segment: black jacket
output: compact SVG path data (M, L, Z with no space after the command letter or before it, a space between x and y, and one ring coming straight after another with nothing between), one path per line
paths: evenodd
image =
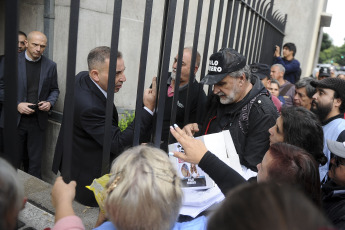
M41 57L41 67L40 78L38 88L38 100L50 102L52 108L54 106L58 98L60 92L58 87L57 78L57 64L43 55ZM21 52L23 53L18 54L18 71L17 94L17 105L22 102L27 102L27 82L26 63L25 52ZM39 127L43 130L45 129L48 123L48 112L39 110L37 112L38 123ZM0 97L4 96L3 95L3 89L4 87L3 82L0 78ZM22 116L18 111L17 116L17 125L19 125ZM0 127L3 127L4 123L3 116L4 112L3 110L0 121Z
M257 171L256 165L262 161L264 155L269 147L269 134L268 130L274 125L278 116L278 112L270 97L270 95L259 79L253 75L251 83L254 85L249 93L240 102L225 105L221 104L217 95L210 96L206 110L206 116L204 116L202 127L197 135L204 135L207 129L207 134L216 133L226 129L230 130L231 135L238 155L240 159L240 163L254 171Z
M76 200L85 205L92 206L98 206L92 192L84 186L90 185L93 180L101 176L103 144L106 112L106 98L103 94L92 81L87 71L79 73L75 78L74 118L73 125L73 131L71 179L77 181L76 194ZM125 130L121 132L118 126L118 115L115 105L113 108L113 117L111 131L111 159L116 158L126 148L131 146L133 142L134 130L134 121ZM56 173L59 169L63 177L66 172L64 171L63 160L64 155L63 148L64 144L63 139L64 129L67 129L63 120L56 147L53 164L53 172ZM141 136L150 136L153 117L143 108L141 124Z
M338 229L345 229L345 186L339 186L332 181L329 181L323 185L322 186L322 205L326 215L331 221Z
M224 195L226 195L228 191L234 188L239 185L247 182L243 177L234 170L213 154L211 152L207 151L206 153L200 161L198 165L199 167L211 177L218 186Z
M190 99L190 104L188 120L187 122L184 122L185 112L187 101L188 88L188 84L183 86L179 88L179 92L177 105L176 118L175 123L181 128L190 123L200 123L200 115L204 113L206 101L206 95L203 89L203 85L194 80L191 86L189 95ZM166 95L163 121L162 134L162 139L163 143L161 146L162 149L167 150L167 141L169 137L170 129L171 112L173 100L173 97L169 97ZM169 72L169 77L167 83L167 87L169 87L171 83L171 78ZM171 135L170 143L176 142Z

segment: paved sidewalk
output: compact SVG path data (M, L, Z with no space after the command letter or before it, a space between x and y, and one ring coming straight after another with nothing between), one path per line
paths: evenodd
M26 225L19 229L22 230L28 227L32 227L38 230L49 228L52 228L54 225L54 215L51 214L37 207L29 202L27 202L24 210L22 210L19 216L19 220L20 220L25 223L25 224Z
M52 228L54 225L54 215L55 211L52 205L51 200L51 193L52 185L47 183L24 172L18 169L18 176L22 183L24 187L25 196L29 199L24 210L20 211L19 220L25 223L24 227L20 228L20 230L23 230L28 227L32 227L38 230L43 230L46 228ZM98 216L99 210L98 208L91 208L80 204L76 202L73 202L73 207L75 212L82 220L86 229L92 229L96 222Z

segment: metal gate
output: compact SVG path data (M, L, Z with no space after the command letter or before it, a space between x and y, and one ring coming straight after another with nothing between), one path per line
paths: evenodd
M191 66L195 65L198 43L200 38L201 18L207 18L205 40L202 57L201 79L205 76L208 56L223 47L232 47L247 57L247 64L256 62L272 64L275 44L282 45L287 17L273 11L274 0L209 0L208 15L202 15L204 0L194 0L197 4L196 23L195 21ZM17 53L18 13L18 0L6 0L5 33L5 55L6 55L4 72L5 98L4 103L5 115L4 137L5 147L4 152L11 162L15 162L15 157L17 150L17 138L16 125L17 110L16 106L17 84ZM167 74L169 65L176 12L177 0L165 0L164 11L162 22L162 32L160 44L160 53L157 74L158 87L157 91L156 116L152 141L157 148L160 144L164 110L164 104L167 88ZM74 96L74 84L80 0L71 0L67 63L67 73L65 102L64 117L67 127L72 127L74 106L71 102ZM146 0L145 14L140 57L136 104L135 127L133 145L139 145L141 110L149 45L151 22L153 0ZM116 64L120 31L122 0L115 0L113 16L109 78L108 85L115 85ZM175 123L178 94L178 89L181 71L183 50L185 41L186 29L190 0L183 0L181 27L179 38L178 58L176 78L176 85L171 116L171 124ZM114 88L108 86L106 117L104 136L102 169L105 174L110 157L112 110L114 98ZM64 165L70 169L70 163L73 129L65 129L64 140ZM187 121L191 102L187 99L187 104L185 108L185 124ZM211 36L211 24L216 25L215 35ZM212 23L213 15L217 15L217 21ZM215 1L219 1L219 7L215 9ZM193 81L193 74L191 74L189 82ZM215 43L210 44L211 38Z

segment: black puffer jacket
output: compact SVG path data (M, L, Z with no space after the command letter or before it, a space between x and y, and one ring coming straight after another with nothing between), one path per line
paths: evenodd
M207 129L207 134L216 133L226 129L230 130L231 135L236 149L240 159L240 163L254 171L257 171L256 165L261 162L264 155L269 147L269 134L268 130L274 125L278 116L278 112L272 101L268 92L259 79L258 77L252 76L252 81L253 87L249 93L238 103L224 105L219 102L219 97L216 95L211 95L206 108L207 113L204 117L202 127L197 135L204 135Z

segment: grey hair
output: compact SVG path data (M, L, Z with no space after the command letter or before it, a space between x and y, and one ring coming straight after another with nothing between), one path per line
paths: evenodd
M237 71L233 72L230 73L230 76L233 77L237 78L243 76L243 73L246 77L246 79L249 83L251 80L251 75L252 77L249 65L246 65L245 67Z
M22 205L24 194L22 186L17 177L17 174L15 170L7 161L0 157L0 229L8 229L9 224L6 219L8 213L13 212L14 208L18 213L20 210Z
M313 78L309 77L305 77L299 80L299 81L295 83L295 88L298 89L305 87L307 95L309 98L313 98L312 97L316 92L316 88L311 85L310 82L314 80Z
M105 46L101 46L93 49L89 52L87 59L89 71L90 71L93 69L98 69L100 64L104 64L106 60L110 58L110 55L111 51L110 47ZM119 51L118 50L117 57L118 58L122 58L122 53Z
M277 66L279 69L279 71L285 73L285 67L283 65L279 64L276 64L272 65L272 67Z
M157 230L165 230L172 229L176 221L182 201L182 194L181 183L176 171L169 159L166 153L159 149L146 146L138 146L129 149L122 153L114 162L111 169L111 177L107 186L109 192L105 201L105 208L110 220L120 230L128 229Z

